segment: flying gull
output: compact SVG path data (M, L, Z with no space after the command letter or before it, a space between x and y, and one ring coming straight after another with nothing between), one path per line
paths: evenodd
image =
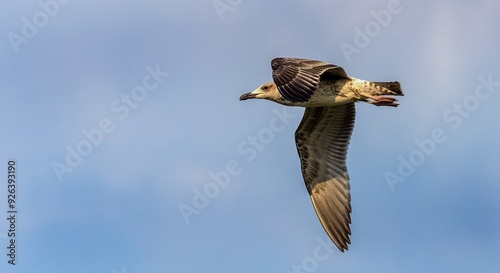
M351 204L349 177L346 165L346 155L355 120L355 102L362 101L379 106L397 106L397 98L388 95L404 96L399 82L370 82L348 76L342 67L324 62L315 60L292 58L276 58L271 61L273 81L262 85L254 91L241 95L240 100L255 99L267 99L288 106L300 106L306 108L302 120L295 133L296 145L300 159L303 177L317 215L323 227L335 245L342 251L347 250L350 243Z

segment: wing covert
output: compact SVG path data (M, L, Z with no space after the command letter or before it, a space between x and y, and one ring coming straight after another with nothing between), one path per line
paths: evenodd
M273 71L273 79L278 88L279 91L285 99L294 102L304 102L308 101L318 87L321 76L327 74L330 76L342 78L349 78L342 67L320 61L295 58L276 58L272 60L271 64Z

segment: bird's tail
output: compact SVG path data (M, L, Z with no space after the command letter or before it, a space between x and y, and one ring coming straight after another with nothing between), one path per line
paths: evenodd
M371 82L373 85L368 91L374 95L391 95L402 96L404 95L402 91L400 83L396 81L397 82Z
M372 82L356 79L352 82L357 93L362 97L359 99L368 103L373 104L377 106L390 106L394 107L398 106L397 100L394 96L404 96L399 82Z

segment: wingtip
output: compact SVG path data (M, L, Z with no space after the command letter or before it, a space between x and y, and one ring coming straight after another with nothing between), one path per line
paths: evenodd
M343 252L350 250L347 248L349 248L347 244L343 246L340 246L336 244L337 248L342 252L345 253Z

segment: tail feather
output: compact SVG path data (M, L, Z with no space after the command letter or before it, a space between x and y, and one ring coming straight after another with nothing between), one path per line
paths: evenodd
M379 94L382 95L393 95L402 96L404 95L402 90L401 87L400 83L396 81L397 82L370 82L373 84L389 91L391 91L386 94Z

